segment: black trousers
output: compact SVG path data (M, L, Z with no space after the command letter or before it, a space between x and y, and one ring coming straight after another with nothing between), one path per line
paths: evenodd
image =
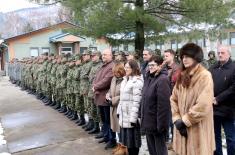
M128 148L128 154L131 155L138 155L139 153L139 148Z
M116 133L112 131L111 127L110 126L110 106L98 106L99 113L101 118L102 124L103 122L102 128L104 136L104 140L105 139L109 141L116 141Z
M150 155L168 155L168 152L166 144L166 135L164 134L158 134L160 135L154 134L146 134L147 144Z

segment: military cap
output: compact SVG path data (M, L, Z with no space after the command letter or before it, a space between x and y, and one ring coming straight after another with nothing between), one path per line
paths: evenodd
M135 55L135 51L125 51L125 53L124 51L125 55Z
M101 55L101 52L97 50L95 50L91 52L91 55Z
M114 56L121 55L122 55L122 52L120 51L115 51L114 54Z
M215 57L215 51L209 51L208 56L211 54Z
M75 60L75 56L71 56L73 57L68 58L68 61L72 61Z
M74 57L74 60L80 60L81 58L80 54L76 54Z
M67 62L67 58L63 57L65 58L62 58L61 62Z
M91 55L91 52L88 50L84 50L82 54L83 55Z
M48 56L48 52L45 52L40 55Z

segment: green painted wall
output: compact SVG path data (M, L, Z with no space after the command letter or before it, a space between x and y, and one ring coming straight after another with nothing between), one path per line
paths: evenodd
M42 52L42 48L50 48L50 53L55 53L56 49L55 45L54 44L49 42L49 38L51 37L62 33L62 30L58 29L57 30L46 33L41 33L43 34L36 35L31 38L28 43L18 43L14 45L15 57L19 59L21 59L25 57L30 57L30 49L33 48L38 48L39 50L39 54L43 53Z

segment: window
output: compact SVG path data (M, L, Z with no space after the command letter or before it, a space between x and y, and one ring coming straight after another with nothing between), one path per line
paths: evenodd
M84 51L85 50L89 49L87 48L89 47L80 47L80 53L82 54Z
M72 55L72 47L62 47L61 49L61 53L68 54L66 53L71 53Z
M49 55L50 51L50 48L48 47L42 47L42 55L44 53L48 53Z
M235 32L230 32L230 45L235 45Z
M30 55L31 57L35 57L39 56L39 48L32 47L31 49L30 47Z
M206 38L204 38L203 41L203 46L206 47L207 46L206 42Z
M174 40L172 40L171 43L171 49L177 49L177 42Z
M221 44L224 45L228 45L229 40L227 38L223 38L222 40L221 38Z
M157 49L164 50L164 43L162 42L157 42L155 45L156 50Z
M203 39L199 39L199 41L198 39L196 44L201 47L203 47Z
M233 46L231 49L231 56L232 60L235 60L235 48Z
M125 50L123 51L128 51L128 45L124 45L123 49Z

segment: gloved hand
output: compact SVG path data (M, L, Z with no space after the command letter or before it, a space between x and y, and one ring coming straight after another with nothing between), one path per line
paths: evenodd
M179 120L175 121L175 123L174 123L177 129L178 131L179 129L179 131L182 137L183 136L187 138L187 131L186 126L182 120L181 119L177 119Z
M176 128L179 130L184 127L186 128L186 126L182 120L183 119L179 119L177 120L176 120L174 124L175 124Z
M112 107L113 105L112 106L112 101L111 100L107 100L106 98L106 104L107 102L108 106Z
M186 127L184 127L179 130L179 131L182 137L183 135L186 139L188 135L187 136L187 131Z
M137 125L136 123L131 122L131 126L134 127L138 126Z

